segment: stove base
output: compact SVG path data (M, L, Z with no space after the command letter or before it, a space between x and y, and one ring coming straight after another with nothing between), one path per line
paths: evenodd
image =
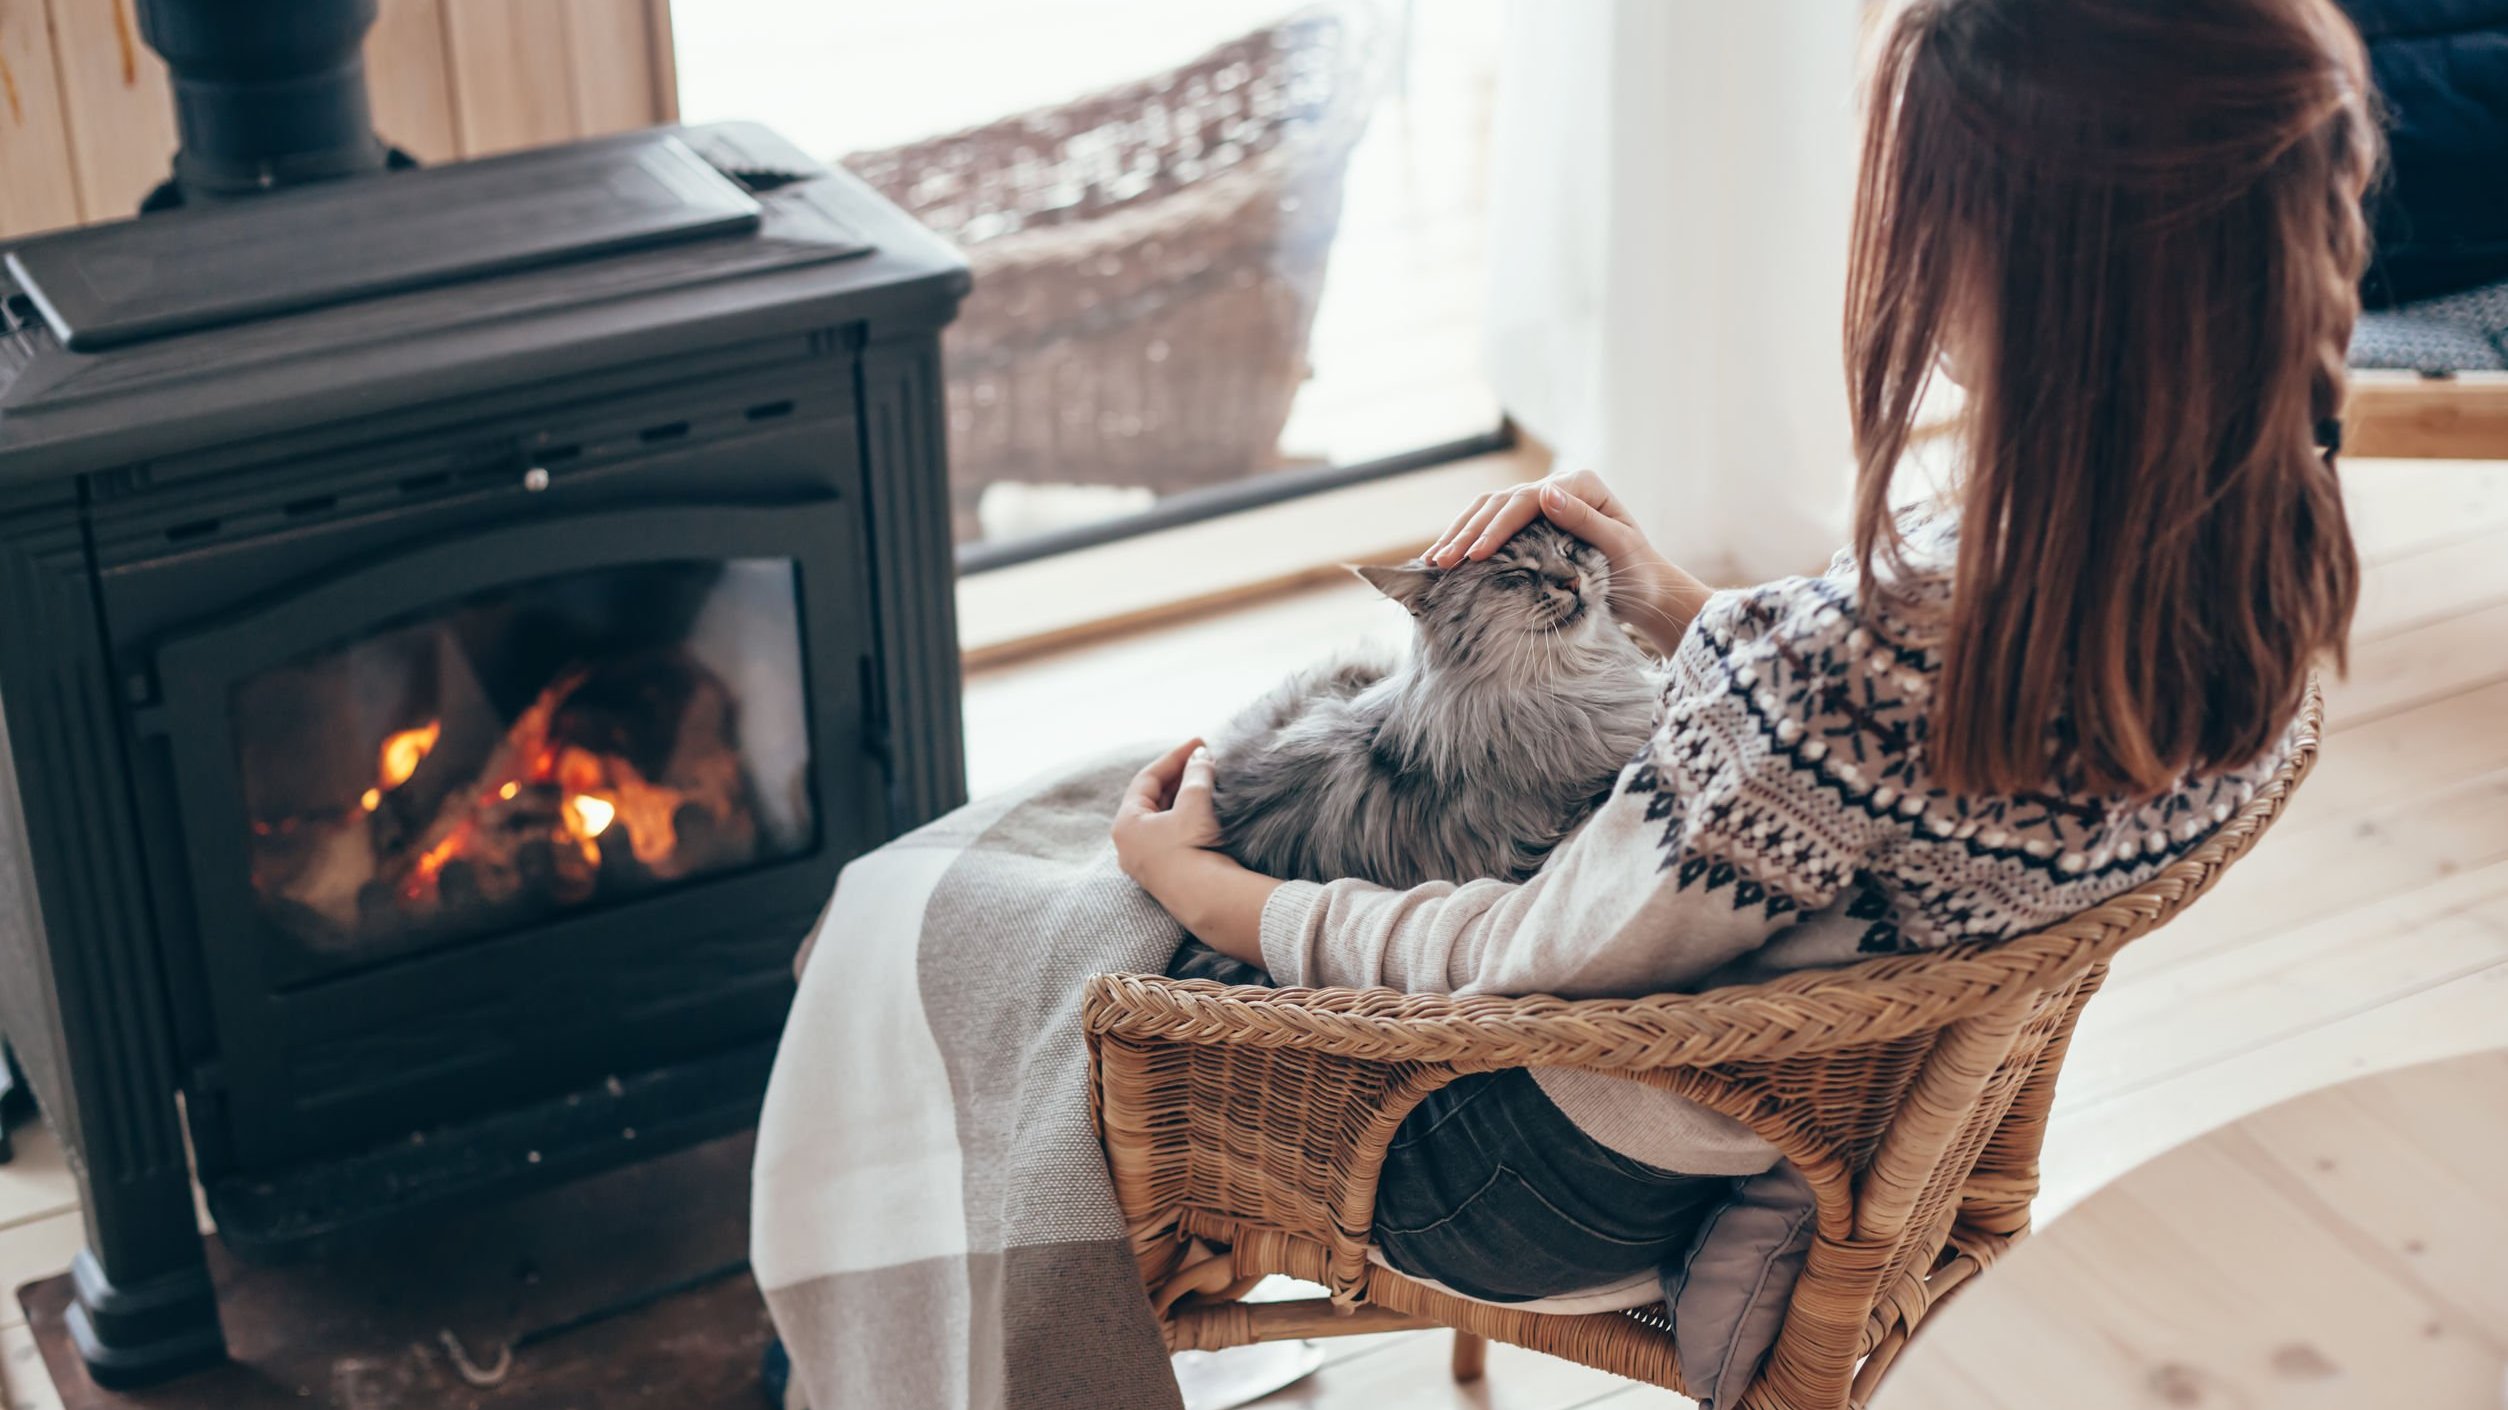
M426 1210L520 1193L695 1145L754 1125L774 1056L771 1042L574 1092L551 1100L425 1131L388 1145L271 1176L230 1176L207 1183L206 1195L224 1247L250 1263L282 1263L317 1249L323 1240L346 1231Z
M66 1311L67 1332L94 1382L119 1390L149 1385L226 1360L226 1348L211 1280L205 1265L132 1284L112 1284L90 1250L81 1249L70 1269L76 1298Z

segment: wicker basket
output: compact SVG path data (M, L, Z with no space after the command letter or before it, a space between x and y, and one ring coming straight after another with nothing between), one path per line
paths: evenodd
M2311 686L2303 742L2275 778L2217 833L2138 888L2031 935L1782 976L1762 984L1624 1001L1402 994L1387 990L1234 988L1141 975L1098 975L1084 1007L1099 1127L1141 1270L1171 1349L1215 1349L1263 1341L1442 1325L1458 1330L1457 1375L1478 1371L1477 1337L1490 1337L1685 1392L1666 1309L1550 1315L1453 1297L1367 1261L1376 1186L1391 1136L1421 1098L1461 1074L1524 1066L1570 1066L1639 1078L1743 1121L1781 1150L1814 1186L1818 1234L1773 1353L1736 1410L1842 1410L1863 1404L1929 1312L2027 1233L2046 1123L2073 1026L2120 948L2176 916L2261 838L2314 762L2323 702ZM1324 1284L1328 1300L1244 1302L1237 1299L1269 1273Z
M963 246L975 273L974 291L945 341L954 520L962 542L978 537L973 508L984 486L997 481L1143 486L1163 494L1270 469L1296 390L1308 375L1305 349L1340 214L1344 169L1371 107L1375 68L1364 6L1305 11L1157 77L947 136L846 158L844 164L935 231Z

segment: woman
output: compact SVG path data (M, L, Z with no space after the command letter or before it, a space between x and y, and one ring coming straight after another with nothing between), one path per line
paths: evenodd
M2023 933L2139 885L2222 823L2283 760L2313 665L2340 657L2358 580L2331 454L2367 242L2359 203L2378 158L2360 38L2329 0L1912 0L1882 26L1857 200L1847 308L1847 367L1860 477L1853 543L1827 575L1712 595L1657 553L1597 476L1578 472L1475 500L1428 553L1435 566L1483 557L1540 514L1608 555L1623 620L1648 624L1671 669L1657 730L1596 817L1531 880L1386 889L1350 879L1320 886L1253 875L1216 850L1209 756L1185 745L1143 771L1112 831L1125 870L1199 938L1292 984L1385 985L1422 992L1639 994ZM1776 1155L1742 1128L1654 1089L1584 1072L1535 1070L1464 1078L1426 1100L1395 1137L1374 1235L1394 1266L1491 1300L1549 1295L1614 1282L1679 1248L1731 1178L1769 1167ZM1938 368L1965 387L1968 412L1959 484L1936 512L1894 516L1897 473L1925 387Z

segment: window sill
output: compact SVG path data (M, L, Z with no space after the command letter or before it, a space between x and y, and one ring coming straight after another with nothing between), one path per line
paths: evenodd
M966 669L978 670L1221 610L1335 578L1346 563L1395 561L1417 553L1472 495L1539 476L1548 469L1549 452L1528 442L1508 450L992 571L959 581L956 590L959 631Z

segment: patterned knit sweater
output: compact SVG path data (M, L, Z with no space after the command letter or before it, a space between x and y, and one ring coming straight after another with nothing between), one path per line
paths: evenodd
M1940 519L1911 532L1911 574L1875 605L1859 602L1856 566L1843 553L1827 574L1716 594L1674 652L1653 738L1622 773L1604 807L1527 882L1437 883L1397 891L1355 880L1283 883L1264 908L1261 940L1268 970L1281 985L1380 985L1415 992L1631 996L1747 981L1787 970L2025 933L2135 887L2199 842L2252 796L2293 746L2292 735L2247 768L2181 783L2153 801L2058 795L1955 796L1931 784L1925 754L1929 699L1940 668L1938 624L1949 601L1950 523ZM1739 1124L1641 1083L1565 1069L1536 1069L1539 1085L1585 1131L1624 1154L1662 1168L1712 1175L1751 1174L1774 1163L1776 1153Z

